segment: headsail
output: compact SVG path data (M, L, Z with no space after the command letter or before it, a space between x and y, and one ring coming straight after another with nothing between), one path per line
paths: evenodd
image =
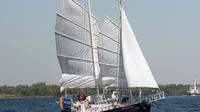
M96 45L96 50L97 48L97 42L91 42L93 41L97 41L98 33L99 33L98 29L98 25L95 17L93 15L91 18L91 26L93 30L92 34L92 38L90 34L91 32L89 26L89 19L88 10L84 7L75 1L73 0L61 0L61 3L60 8L57 14L56 23L55 33L56 39L57 54L63 74L74 75L82 75L82 77L86 76L87 77L89 76L94 77L94 63L95 61L95 66L97 70L99 70L97 57L93 57L93 52L94 54L95 52L97 56L97 51L93 51Z
M128 87L143 87L158 88L158 86L147 63L139 46L135 36L124 10L123 11L123 7L121 10L122 23L121 28L122 26L121 43L122 44L121 46L123 61L123 65L124 69L128 84Z

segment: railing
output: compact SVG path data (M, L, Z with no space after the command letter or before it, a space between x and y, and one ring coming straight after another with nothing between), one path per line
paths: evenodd
M150 102L152 102L150 103L154 102L165 99L165 95L164 91L160 91L160 92L155 93L146 97L145 96L145 101Z
M89 105L89 107L86 106L84 101L79 102L79 103L75 106L80 108L76 108L72 109L75 111L73 112L100 112L104 111L111 110L116 107L113 106L115 101L111 99L109 99L103 100L103 99L100 101ZM149 95L145 97L143 97L141 101L144 101L152 103L157 101L165 99L165 95L164 91L160 91L158 92L157 92L151 95ZM119 107L126 104L127 102L126 103L122 103L116 102L118 104L115 104L118 108Z
M113 100L108 100L108 99L106 100L102 100L94 104L92 104L90 108L86 109L88 111L86 112L96 112L100 112L113 109L114 108L113 105ZM146 96L142 101L146 101L151 103L161 100L165 99L165 95L164 91L160 91L158 92L157 92L151 95ZM82 108L84 108L84 105L81 105L82 109L82 110L86 110ZM118 103L117 105L119 106L123 104ZM85 112L87 111L83 111L84 112Z
M87 108L84 101L78 102L80 103L76 106L80 108L73 109L73 112L100 112L109 110L113 109L113 107L112 100L106 100L102 101L92 104L88 107Z

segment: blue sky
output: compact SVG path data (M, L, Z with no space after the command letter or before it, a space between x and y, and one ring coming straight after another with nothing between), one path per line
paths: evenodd
M145 56L156 79L159 84L177 83L192 83L194 79L200 82L200 29L200 17L199 8L200 0L125 0L124 5L127 15L132 26L138 41ZM0 75L0 85L9 84L7 85L30 84L38 82L46 82L52 84L52 83L56 84L59 80L61 71L56 57L55 40L54 36L55 16L56 11L58 8L59 0L1 0L0 3ZM92 12L98 17L100 25L101 25L104 16L106 15L118 22L118 11L119 11L116 0L92 0Z

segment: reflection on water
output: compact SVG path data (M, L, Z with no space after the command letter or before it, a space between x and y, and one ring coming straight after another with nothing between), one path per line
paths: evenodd
M57 98L18 98L14 99L0 99L0 112L59 112L59 105L55 102L59 99ZM169 96L171 97L167 97L167 99L160 102L157 102L152 108L152 112L200 112L200 96L193 96L195 97L189 96Z

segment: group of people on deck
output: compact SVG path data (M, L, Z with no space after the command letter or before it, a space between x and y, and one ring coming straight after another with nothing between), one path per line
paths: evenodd
M76 96L76 100L79 101L84 101L84 106L85 104L86 109L91 107L91 104L95 103L93 102L92 101L92 97L91 96L87 96L87 97L84 95L80 95L80 94ZM119 100L118 95L116 91L112 91L112 94L110 99L112 102L112 106L115 108L119 106L118 101Z
M94 99L92 99L92 96L87 96L83 94L79 94L75 97L74 97L76 101L77 102L73 102L72 107L76 110L80 110L84 106L85 109L89 109L93 106L91 105L94 104ZM108 100L112 102L112 104L111 102L113 108L117 108L119 106L118 99L119 101L118 95L116 91L112 91L112 94ZM62 97L60 100L60 105L61 109L64 109L64 100Z

